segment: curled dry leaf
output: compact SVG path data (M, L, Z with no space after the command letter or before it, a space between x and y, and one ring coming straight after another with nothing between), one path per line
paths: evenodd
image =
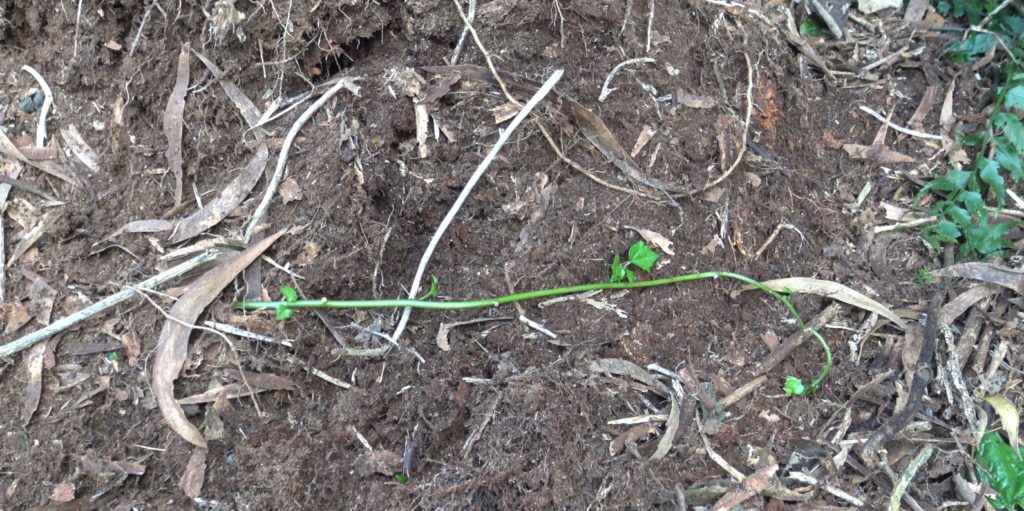
M665 253L671 256L675 255L672 247L674 243L659 233L648 229L641 229L629 226L624 226L628 229L631 229L635 231L647 242L656 246Z
M213 227L227 217L230 212L237 208L250 193L264 171L269 155L268 147L261 143L256 153L241 173L234 178L215 200L207 204L201 209L179 222L176 230L171 239L171 243L178 243L189 239ZM282 182L281 192L283 195L285 186Z
M33 228L23 235L22 239L15 247L10 259L7 262L6 267L10 268L16 260L26 253L36 242L43 235L50 230L50 227L59 219L62 214L61 210L57 209L46 212Z
M289 177L281 182L278 192L281 197L284 204L301 200L303 197L303 193L301 188L295 180Z
M174 192L175 206L181 203L183 186L182 153L183 115L189 80L189 71L190 61L189 46L186 42L182 47L178 57L175 81L163 115L163 129L168 144L165 155L169 167L175 178L175 188Z
M810 293L833 299L876 313L888 319L902 330L906 330L906 323L888 307L848 287L838 283L818 279L797 277L765 281L761 283L769 288L779 292ZM731 295L734 299L742 292L755 289L753 286L744 286L735 291Z
M204 309L220 292L239 273L284 234L283 230L254 244L243 252L225 261L202 276L187 288L170 311L170 316L178 321L168 319L164 324L153 361L152 387L154 396L163 416L173 430L195 446L204 448L208 445L199 430L189 422L184 412L174 398L173 385L183 366L187 353L189 335L193 324Z
M660 440L656 449L650 459L655 460L664 458L670 450L674 439L678 430L680 421L680 407L675 397L670 398L671 406L669 417L666 423L666 429Z
M0 153L9 158L13 158L54 176L74 186L78 186L78 181L71 172L71 170L58 159L44 159L38 160L30 158L25 154L8 138L6 134L0 131Z

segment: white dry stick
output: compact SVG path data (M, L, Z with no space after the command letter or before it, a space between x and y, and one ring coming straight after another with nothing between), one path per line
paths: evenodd
M420 283L434 251L444 234L463 204L500 150L515 130L537 105L553 88L563 75L563 69L558 69L544 83L510 123L506 129L501 132L493 147L469 179L430 241L422 256L408 294L409 299L415 299L419 293ZM413 308L406 307L391 339L397 343L407 324Z
M275 171L262 200L254 212L245 231L243 240L247 245L257 227L267 213L271 202L281 181L285 175L286 163L291 144L304 124L332 97L342 88L346 88L358 97L359 87L354 84L355 78L346 78L341 79L320 98L306 109L303 113L295 122L287 134L283 143Z
M177 277L182 275L204 263L213 260L216 255L212 252L205 252L131 287L127 288L66 317L60 319L43 328L4 345L0 346L0 357L8 356L25 349L81 322L138 294L139 290L153 289Z
M475 21L476 0L469 0L468 5L467 20L468 18L468 26L464 27L453 53L451 60L451 65L456 65L460 56L464 42L469 31L469 26Z
M607 76L605 80L598 98L598 102L604 102L610 94L612 92L617 89L609 87L612 80L624 66L639 63L655 63L656 59L644 57L646 58L635 58L624 61L615 66Z
M649 12L647 28L646 37L646 53L650 53L651 48L652 36L652 30L654 14L655 0L649 0Z
M861 105L859 109L880 121L887 124L892 129L899 132L913 137L936 140L942 140L941 136L926 133L903 127L887 120L884 116L868 107Z
M38 83L44 94L44 101L40 111L36 134L36 147L44 147L46 135L46 123L48 115L53 103L53 96L50 87L40 73L31 66L26 64L22 66L22 70L28 72Z

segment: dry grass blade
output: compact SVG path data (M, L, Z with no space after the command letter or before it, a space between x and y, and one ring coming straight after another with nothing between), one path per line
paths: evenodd
M775 291L784 292L803 293L814 294L837 300L876 313L888 319L901 329L906 330L906 323L888 307L842 284L818 279L797 277L765 281L761 283ZM740 292L755 289L751 286L744 286L731 294L735 298Z
M174 202L176 206L181 203L183 186L182 155L183 117L185 102L185 97L188 89L190 60L188 42L182 46L178 57L177 64L175 82L163 115L163 128L168 144L165 154L169 170L173 173L175 179Z
M956 277L972 279L998 285L1012 290L1019 294L1024 296L1024 272L1002 267L995 266L989 263L972 262L958 264L943 268L933 272L934 275L942 277Z
M266 145L262 144L246 167L221 193L219 197L188 217L180 221L175 232L171 238L171 243L178 243L189 239L206 231L219 223L233 210L238 207L253 189L265 169L269 155Z
M656 460L664 458L671 449L674 440L680 425L680 407L677 399L673 395L670 399L671 403L670 413L666 425L665 431L661 438L655 451L651 456L650 460Z
M170 316L178 321L168 319L164 324L153 361L152 385L153 393L162 414L172 429L195 446L205 448L208 444L198 429L190 423L173 396L173 385L187 357L188 337L192 329L184 325L192 325L204 309L220 292L239 273L284 234L283 230L255 244L243 252L212 269L185 290L170 312Z

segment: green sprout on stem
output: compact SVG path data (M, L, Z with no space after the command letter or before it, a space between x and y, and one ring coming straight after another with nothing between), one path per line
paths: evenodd
M771 296L781 302L796 321L800 329L811 334L818 342L825 354L825 362L819 375L806 384L796 376L788 376L783 389L787 394L797 396L808 396L819 389L831 370L832 364L832 353L821 334L817 330L807 326L786 295L786 291L779 292L747 276L725 271L710 271L685 274L636 282L634 273L627 266L635 266L648 272L659 256L642 242L638 242L629 249L626 264L616 255L611 268L611 281L542 289L483 299L456 301L428 300L436 295L437 280L432 278L431 291L422 299L331 300L325 298L312 300L299 300L293 287L282 288L283 299L278 301L239 301L234 303L234 307L247 310L275 309L279 320L290 318L294 309L350 309L411 308L437 310L454 310L488 308L529 300L561 296L599 290L634 289L662 286L708 279L728 278L747 284ZM615 281L617 275L622 278Z

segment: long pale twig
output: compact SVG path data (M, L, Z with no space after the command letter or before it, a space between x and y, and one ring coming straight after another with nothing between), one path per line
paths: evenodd
M36 147L44 147L46 135L46 124L48 115L53 103L53 94L48 84L41 74L31 66L26 64L22 66L22 70L28 72L38 83L44 95L44 101L40 110L36 133Z
M420 284L428 264L437 245L463 204L500 150L515 130L537 105L553 88L563 75L563 70L559 69L551 75L502 132L490 151L471 176L434 234L422 256L408 294L410 299L415 298L419 292ZM412 307L406 307L391 339L397 343L404 330L412 311Z
M880 121L887 124L891 129L910 136L920 138L938 140L942 140L941 135L935 135L918 131L900 126L887 120L884 116L868 107L861 105L859 109Z
M500 75L497 71L489 54L486 50L476 31L471 22L463 11L462 7L458 0L452 0L455 5L459 15L466 27L469 31L475 43L482 53L488 67L494 76L503 93L513 104L520 105L510 93Z
M347 88L354 93L358 95L359 88L353 83L356 79L342 78L332 87L328 90L315 102L307 108L291 127L283 143L275 171L268 185L262 200L254 212L244 234L244 242L248 243L258 226L262 221L267 212L279 185L286 173L286 167L287 157L292 143L303 125L332 97L343 88Z
M0 346L0 357L12 355L71 327L81 322L138 294L137 289L151 289L182 275L204 263L214 259L214 252L205 252L134 286L123 290L81 310L58 320L39 330L35 331L7 344Z

